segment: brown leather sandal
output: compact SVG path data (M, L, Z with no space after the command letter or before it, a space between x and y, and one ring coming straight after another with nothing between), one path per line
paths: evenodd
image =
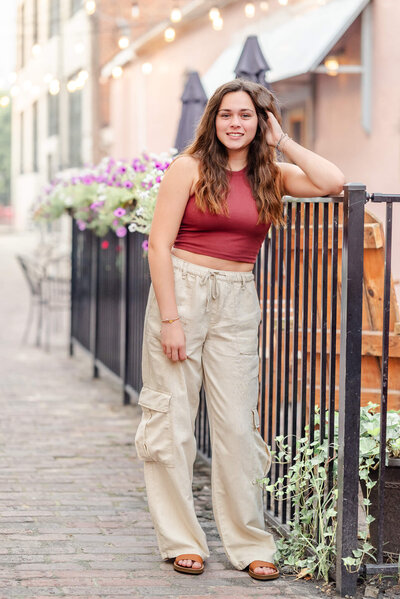
M193 554L181 554L183 555L178 555L175 559L173 566L176 571L185 573L190 574L200 574L204 572L204 568L203 559L199 555ZM194 562L198 562L201 564L201 568L195 568L182 566L176 562L181 560L191 560Z
M261 561L256 560L250 563L248 567L249 575L253 578L259 580L270 580L275 579L279 577L279 572L275 565L269 562ZM263 567L270 568L275 570L275 572L270 574L264 574L254 573L254 569L258 567Z

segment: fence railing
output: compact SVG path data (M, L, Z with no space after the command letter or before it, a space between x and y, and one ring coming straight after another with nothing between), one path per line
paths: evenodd
M293 464L297 439L303 437L307 425L310 437L328 441L332 458L334 437L338 434L338 521L336 583L341 596L354 594L357 575L346 570L342 557L351 556L358 543L359 445L363 290L364 208L366 202L385 202L387 207L385 261L383 344L382 348L381 445L379 480L379 503L377 563L365 565L366 572L395 571L396 566L385 563L384 555L385 433L387 410L389 336L392 205L400 200L400 196L367 195L364 185L350 184L345 186L344 197L299 199L285 198L286 229L272 229L257 259L254 272L262 310L262 323L260 329L260 411L261 433L274 450L278 434L289 439ZM71 349L76 341L93 355L93 376L99 376L99 368L106 368L122 381L125 404L141 389L141 350L145 309L150 281L148 266L141 245L145 237L136 233L119 240L112 233L101 240L88 231L80 231L73 225ZM282 531L295 514L292 496L285 496L279 502L266 495L266 517ZM202 390L195 430L199 452L210 459L211 449L205 394ZM277 464L270 472L272 483L283 473ZM334 482L331 461L328 476L328 489ZM315 426L316 407L321 415L319 425ZM339 415L338 431L334 428L337 411Z

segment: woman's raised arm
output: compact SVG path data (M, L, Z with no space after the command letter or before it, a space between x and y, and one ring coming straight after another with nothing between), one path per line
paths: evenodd
M345 178L342 172L336 165L319 155L305 148L284 134L275 116L268 111L268 121L269 129L267 135L267 143L276 146L281 139L280 148L293 164L281 162L277 164L281 171L283 179L284 190L286 194L296 197L311 197L340 194L343 189Z

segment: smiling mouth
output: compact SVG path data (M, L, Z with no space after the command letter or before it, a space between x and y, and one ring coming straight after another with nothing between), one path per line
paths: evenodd
M243 133L227 133L227 135L234 138L238 138L244 135Z

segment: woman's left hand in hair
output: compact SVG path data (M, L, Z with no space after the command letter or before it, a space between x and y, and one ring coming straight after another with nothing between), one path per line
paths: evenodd
M272 146L276 146L283 132L281 127L278 121L272 112L267 110L268 119L267 122L267 127L266 140L268 145Z

